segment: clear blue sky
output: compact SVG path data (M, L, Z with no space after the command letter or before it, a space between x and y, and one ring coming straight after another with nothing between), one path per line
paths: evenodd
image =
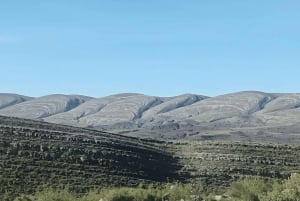
M55 0L48 1L32 0L1 0L0 5L0 92L10 92L34 96L40 96L53 93L82 94L98 97L121 92L137 92L151 95L170 96L185 93L197 93L211 96L245 90L257 90L269 92L300 92L300 0L228 0L224 1L184 0Z

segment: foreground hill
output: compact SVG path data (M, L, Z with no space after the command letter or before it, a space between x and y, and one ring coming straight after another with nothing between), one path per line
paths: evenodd
M159 182L163 182L170 178L177 179L177 171L180 167L175 159L168 152L164 151L162 142L156 141L144 140L96 131L78 128L14 118L0 117L0 197L4 192L29 193L35 190L37 187L45 184L53 186L68 186L78 192L85 192L89 189L101 186L136 186L140 183Z
M0 117L0 199L4 192L11 194L30 193L36 191L36 187L45 186L59 187L68 186L70 190L80 193L86 192L91 189L104 187L137 186L141 183L154 184L176 181L193 183L203 187L218 191L228 188L231 182L242 177L254 176L263 177L287 178L291 173L300 172L300 145L288 145L256 143L200 141L161 141L129 137L87 129L9 117Z
M84 96L72 95L51 95L33 99L16 95L0 94L0 115L18 117L69 125L121 133L125 135L157 138L174 139L199 139L230 140L235 139L242 140L296 142L300 142L300 94L280 94L249 91L222 95L215 97L209 97L192 94L186 94L174 97L159 97L128 93L126 94L118 94L101 98L92 98ZM15 97L10 101L7 97L9 96Z

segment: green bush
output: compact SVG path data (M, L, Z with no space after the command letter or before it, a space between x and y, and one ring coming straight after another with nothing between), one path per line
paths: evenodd
M230 195L234 200L243 201L260 201L260 196L265 195L270 191L272 190L272 182L269 180L265 180L254 178L247 178L236 182L233 182L230 189Z
M56 190L58 189L46 189L39 192L38 192L33 196L25 196L23 195L14 199L14 201L79 201L79 199L74 196L76 195L74 195L66 189Z
M279 184L273 185L273 189L272 191L268 192L266 196L262 196L261 201L299 201L300 199L300 174L294 173L296 174L292 174L288 179L283 181Z
M232 183L230 190L230 195L232 200L241 201L300 201L300 174L295 173L291 175L288 179L281 181L274 180L268 179L270 180L254 179L245 179Z
M155 188L151 185L146 188L128 188L110 189L106 189L101 191L99 195L101 196L99 197L105 201L160 201L164 199L165 200L171 201L186 200L191 200L191 196L200 194L194 190L191 185L185 185L177 183L172 183L174 184L168 184L160 188Z
M195 188L188 184L186 185L178 183L174 183L172 184L167 184L163 186L157 187L150 185L146 188L141 187L135 188L125 188L127 187L119 188L115 188L103 189L98 192L94 191L89 192L87 195L79 197L69 192L68 189L56 190L58 189L46 189L36 193L34 196L20 196L13 201L100 201L98 200L105 201L159 201L163 200L174 201L178 201L182 200L189 201L200 200L199 192L196 192ZM192 195L195 199L191 198Z
M204 200L209 201L282 201L300 201L300 174L292 174L288 179L280 181L273 179L268 179L248 178L233 182L227 194L228 198L217 196L213 193L206 195L204 195L201 189L189 184L173 183L155 187L152 184L146 187L142 186L135 188L129 188L125 187L119 188L112 188L102 189L98 191L92 191L83 196L79 196L72 193L67 189L46 189L38 192L31 196L27 195L20 196L14 199L14 201L160 201L164 200L173 201L200 201ZM11 201L7 195L0 198L0 201Z

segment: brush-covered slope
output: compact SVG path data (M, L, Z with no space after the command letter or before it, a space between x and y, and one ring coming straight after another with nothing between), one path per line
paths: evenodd
M211 189L220 189L228 187L231 182L239 178L254 176L257 177L270 178L287 178L292 173L300 172L300 148L299 144L295 145L284 145L267 143L235 142L217 142L197 141L195 142L188 141L184 142L176 142L170 145L170 149L173 149L174 155L178 157L183 168L181 170L185 177L188 181L195 184L198 180L205 188Z
M34 192L37 187L43 185L57 187L67 186L71 190L79 193L83 193L89 190L103 187L136 186L142 183L154 183L178 180L182 182L190 182L194 184L200 184L211 189L222 189L228 187L233 180L244 176L279 177L288 177L291 173L300 171L300 145L290 145L231 142L199 142L183 141L167 142L134 138L92 130L36 121L0 116L0 198L5 191L13 195Z
M85 192L89 189L97 188L105 186L135 186L142 182L163 182L168 179L176 179L177 171L180 167L172 156L163 149L163 143L156 141L144 140L91 130L47 123L15 118L0 116L0 197L4 192L21 193L29 193L36 190L36 187L46 184L53 186L68 186L78 192Z

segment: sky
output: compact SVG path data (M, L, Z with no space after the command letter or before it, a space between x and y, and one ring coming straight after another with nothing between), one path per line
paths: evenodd
M184 0L86 0L53 0L49 1L31 0L0 0L0 93L14 93L37 97L49 94L81 94L96 97L100 97L117 93L132 92L160 96L172 96L187 93L215 96L227 93L252 90L270 92L300 93L300 0L228 0L224 1Z

